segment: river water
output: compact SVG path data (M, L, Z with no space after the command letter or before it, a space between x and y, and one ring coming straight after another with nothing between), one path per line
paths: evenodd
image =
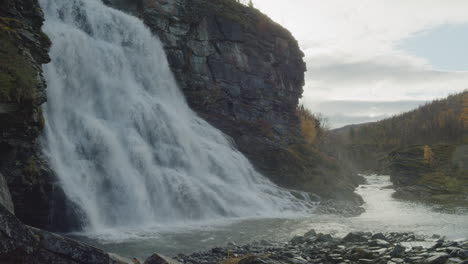
M155 251L166 255L172 255L210 249L216 246L223 246L230 242L242 244L265 239L268 240L285 241L296 235L301 235L311 229L324 233L329 233L335 236L343 236L352 231L391 232L413 232L420 235L440 234L450 239L459 239L468 238L468 210L459 208L446 208L414 202L399 200L392 197L394 190L388 187L391 183L388 176L371 175L366 177L367 183L358 187L357 191L365 200L364 208L366 212L356 217L346 217L318 214L314 215L285 218L274 218L242 219L170 226L155 226L153 230L124 230L119 234L102 232L101 234L74 234L73 237L99 247L105 250L126 256L147 257Z

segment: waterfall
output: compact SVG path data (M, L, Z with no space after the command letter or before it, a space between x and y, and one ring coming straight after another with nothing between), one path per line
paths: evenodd
M48 86L45 112L46 126L43 141L43 150L58 177L67 197L80 208L90 230L113 227L143 226L158 223L169 223L233 217L272 216L290 212L305 211L310 206L307 197L299 199L289 191L279 188L257 172L245 157L235 149L225 135L200 118L189 108L170 71L161 43L140 20L106 6L99 0L39 0L47 18L43 29L53 42L50 54L53 62L43 67Z

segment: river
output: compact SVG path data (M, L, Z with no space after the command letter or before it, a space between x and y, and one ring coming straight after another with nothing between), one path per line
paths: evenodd
M289 218L255 219L239 219L220 222L179 225L166 228L161 226L155 226L153 230L123 230L120 234L102 232L101 234L74 234L72 237L94 245L105 250L127 256L147 257L155 252L167 255L172 255L210 249L216 246L223 246L230 242L242 244L260 240L267 240L286 241L296 235L300 235L311 229L336 236L343 236L352 231L391 232L413 232L420 235L430 236L435 233L454 240L468 238L468 210L459 208L447 208L396 199L392 197L394 190L387 187L391 185L389 176L370 175L366 177L367 183L359 186L356 192L362 196L365 201L365 212L358 217L345 217L321 214L305 216L293 216Z

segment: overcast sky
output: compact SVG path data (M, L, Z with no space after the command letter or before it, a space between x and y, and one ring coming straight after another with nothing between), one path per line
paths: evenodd
M347 124L378 120L399 112L406 111L416 107L425 101L446 96L451 93L463 91L468 88L468 0L288 0L253 0L256 7L291 31L298 40L305 54L305 60L308 68L304 95L302 102L314 112L321 112L330 117L331 125L336 128Z

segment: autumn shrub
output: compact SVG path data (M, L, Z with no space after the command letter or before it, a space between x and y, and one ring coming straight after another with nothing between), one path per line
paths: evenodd
M309 144L317 144L319 140L325 136L327 131L325 118L318 114L314 114L308 109L303 106L305 105L299 105L296 110L296 114L299 119L300 123L300 127L301 133L305 140Z

